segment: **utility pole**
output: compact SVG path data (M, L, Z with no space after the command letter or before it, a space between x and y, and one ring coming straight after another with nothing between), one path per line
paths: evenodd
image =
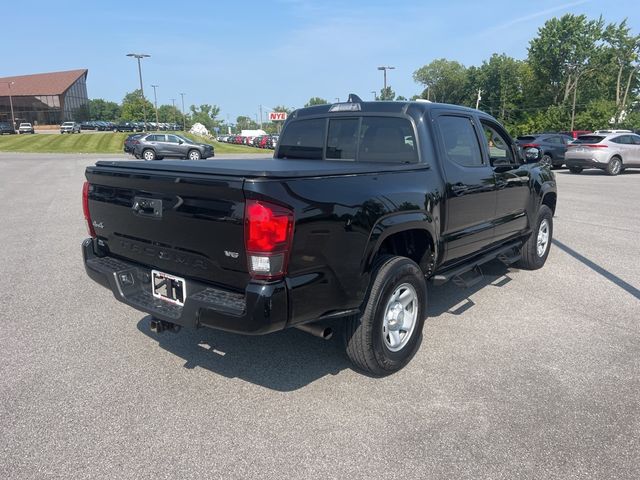
M157 98L156 89L157 87L158 89L159 85L151 85L154 90L154 104L155 108L156 124L156 129L159 128L159 118L158 113Z
M396 68L393 66L380 66L376 69L383 71L384 85L384 91L386 95L387 83L387 70L392 70Z
M476 107L475 106L476 110L479 108L479 104L481 100L481 97L482 91L479 87L477 94Z
M182 100L182 107L183 125L183 131L186 131L186 117L184 105L184 97L185 93L183 92L180 93Z
M176 123L176 118L175 111L176 113L175 103L176 98L174 98L171 99L173 108L173 120L174 126L177 122Z
M262 129L263 115L263 109L262 105L259 105L260 119L259 125L260 129Z
M146 113L146 107L144 94L141 67L141 59L151 57L147 54L140 54L130 53L126 55L137 59L139 75L140 87L143 106L144 130L146 131L147 127L146 126L147 122Z
M12 81L10 82L1 82L7 85L9 93L10 108L11 112L12 122L12 127L15 132L15 119L13 105L12 101L11 86L15 84L16 83Z

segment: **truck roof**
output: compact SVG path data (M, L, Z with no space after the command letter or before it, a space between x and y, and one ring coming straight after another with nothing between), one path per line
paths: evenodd
M422 101L363 101L361 102L343 102L331 104L318 105L295 110L289 117L292 119L302 117L313 116L327 114L335 114L340 115L357 114L358 112L369 113L400 114L407 113L408 108L416 109L424 112L444 107L461 111L478 113L479 111L471 108L457 105ZM346 105L350 103L355 103L359 104L359 110L334 111L337 105Z

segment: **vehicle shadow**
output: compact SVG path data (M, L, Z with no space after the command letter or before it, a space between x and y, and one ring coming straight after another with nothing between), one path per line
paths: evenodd
M191 369L199 367L228 378L237 378L273 390L285 392L297 390L327 375L335 375L351 366L344 352L340 332L335 332L332 339L325 341L295 329L289 329L271 334L259 336L246 336L206 328L196 329L181 329L179 333L164 332L160 335L150 331L149 323L152 316L146 316L137 323L139 331L156 341L161 348L185 360L184 368Z
M189 369L199 367L228 378L237 378L270 389L283 392L295 391L327 375L335 375L343 370L353 368L344 351L340 320L335 320L331 325L334 329L334 337L327 342L293 328L263 336L246 336L209 329L182 329L176 334L168 332L157 334L150 330L151 316L145 316L137 324L138 330L158 343L159 347L184 360L184 368ZM509 270L504 264L494 261L483 266L484 277L482 281L468 289L457 287L452 282L438 287L429 286L429 298L428 317L436 317L446 312L459 316L475 305L469 297L486 286L502 287L512 280L507 274Z
M439 286L428 285L428 318L437 317L445 313L456 315L461 315L476 304L472 301L470 297L479 291L489 286L500 288L511 282L512 278L508 275L510 268L498 260L494 260L482 266L481 270L483 274L482 280L468 288L464 288L457 286L451 281L443 285Z

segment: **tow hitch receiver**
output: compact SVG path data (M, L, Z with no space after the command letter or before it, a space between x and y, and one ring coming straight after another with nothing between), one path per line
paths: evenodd
M162 333L166 330L175 333L179 332L181 326L170 322L153 318L150 322L150 330L158 334Z

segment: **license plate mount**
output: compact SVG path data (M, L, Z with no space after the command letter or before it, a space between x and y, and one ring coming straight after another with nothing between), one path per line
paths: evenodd
M183 306L187 294L186 287L186 282L184 278L180 277L156 270L152 270L152 280L151 285L152 289L152 293L154 297L178 306Z

